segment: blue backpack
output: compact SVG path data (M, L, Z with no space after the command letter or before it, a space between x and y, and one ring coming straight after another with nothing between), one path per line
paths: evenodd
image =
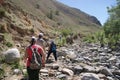
M57 44L51 43L51 51L56 51L56 45Z

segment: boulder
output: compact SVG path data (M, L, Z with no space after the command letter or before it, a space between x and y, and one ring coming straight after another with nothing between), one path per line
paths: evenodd
M50 72L46 69L42 69L41 68L40 73L47 73Z
M81 80L100 80L100 78L98 77L99 76L93 73L82 73L81 76Z
M58 70L59 68L59 64L55 63L52 65L52 69L54 69Z
M70 76L73 76L74 74L75 73L71 70L66 68L63 68L61 72L64 72L62 73L66 74Z
M14 68L13 73L17 75L22 74L22 71L19 69L15 69Z
M8 49L5 53L4 51L5 61L8 63L12 63L20 60L20 51L16 48L11 48L13 49Z
M111 71L106 67L100 67L100 71L99 72L107 76L112 76L113 75Z
M61 74L56 77L62 80L66 80L67 78L68 77L64 74Z
M75 66L73 69L74 73L75 74L79 75L83 70L83 67L79 66Z
M77 57L75 53L76 52L70 51L69 51L67 55L67 59L68 58L72 60L73 60Z

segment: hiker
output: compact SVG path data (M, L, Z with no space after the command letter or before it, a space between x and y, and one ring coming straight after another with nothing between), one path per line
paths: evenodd
M40 45L43 49L45 53L45 42L43 38L44 34L43 36L43 33L39 33L39 34L36 44Z
M53 53L56 63L57 61L57 56L56 51L57 47L56 49L56 43L55 45L54 41L51 41L50 45L49 46L47 57L47 60L45 61L48 61L48 59L51 53Z
M39 80L39 73L40 69L39 68L37 69L32 69L31 67L31 63L33 55L33 49L36 49L39 55L41 55L41 59L43 59L41 61L42 67L45 67L45 54L43 48L42 50L42 46L41 48L40 46L36 44L37 39L34 37L33 36L30 42L30 44L26 49L26 54L25 52L24 62L26 62L26 64L28 76L29 79L27 80Z

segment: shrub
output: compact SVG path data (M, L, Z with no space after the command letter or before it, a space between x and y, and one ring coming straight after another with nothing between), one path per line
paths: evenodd
M59 15L59 11L57 9L55 13L58 17Z
M55 40L58 42L56 42L58 46L62 46L66 44L66 39L67 38L63 37L60 39Z
M19 62L15 62L11 64L12 69L20 68L20 66Z
M49 19L53 19L53 11L51 9L50 11L47 15L47 16Z
M37 3L35 7L38 9L40 8L40 5L38 4Z
M5 73L6 72L2 69L0 69L0 80L1 80Z
M2 8L0 8L0 18L3 18L5 15L5 10Z
M67 36L73 33L71 33L71 30L67 29L63 29L62 31L61 29L61 34L66 37Z
M12 43L8 42L6 42L6 46L8 47L12 47L14 45Z
M30 32L34 34L34 29L32 28L31 27Z

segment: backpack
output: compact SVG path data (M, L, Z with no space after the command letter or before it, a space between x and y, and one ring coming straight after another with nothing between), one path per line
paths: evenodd
M37 44L43 47L45 45L44 42L46 42L42 39L38 39L37 42Z
M56 46L53 42L51 45L51 49L52 51L56 51Z
M42 65L42 57L39 53L37 48L34 48L34 49L30 47L30 48L32 51L32 57L30 61L30 68L33 69L41 69Z

